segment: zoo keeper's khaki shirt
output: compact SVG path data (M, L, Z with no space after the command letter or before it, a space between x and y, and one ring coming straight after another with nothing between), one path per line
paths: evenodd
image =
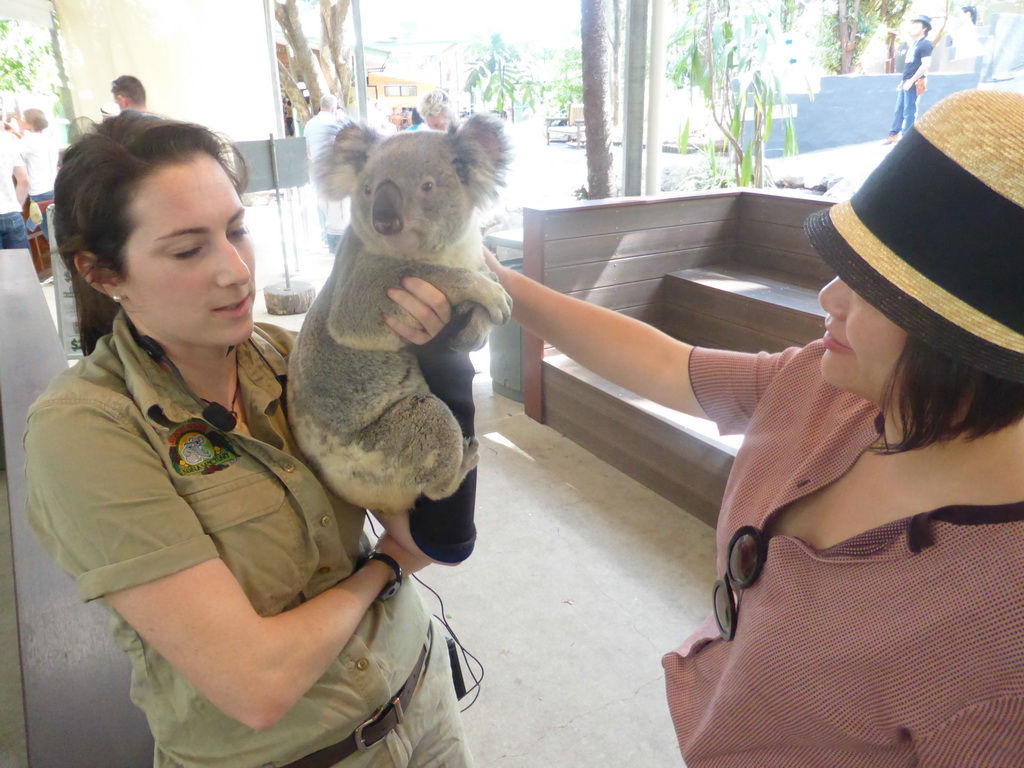
M56 378L30 411L26 436L29 522L42 545L75 580L80 598L97 601L112 613L115 639L132 660L132 698L146 713L156 741L155 766L279 766L344 738L404 683L425 641L429 618L415 590L407 583L393 601L373 604L343 652L305 696L272 728L258 732L221 713L111 609L103 595L164 577L219 556L230 567L259 615L271 616L301 604L349 575L361 547L367 546L362 530L365 513L326 491L299 459L281 404L282 388L274 373L284 373L295 334L273 326L258 326L250 342L238 348L241 390L252 436L219 432L200 418L201 407L133 341L122 314L92 354ZM251 347L258 345L273 373Z

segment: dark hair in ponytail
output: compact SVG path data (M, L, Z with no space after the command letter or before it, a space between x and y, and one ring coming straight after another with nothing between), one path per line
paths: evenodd
M119 307L112 299L91 287L75 267L75 255L85 252L95 255L95 266L120 277L126 273L124 249L134 227L130 214L131 201L140 184L153 173L163 167L188 162L199 155L207 155L219 162L240 196L246 186L247 178L244 162L237 150L228 140L199 125L174 121L143 113L130 111L99 123L95 130L80 137L66 152L55 183L55 232L61 256L71 275L79 320L79 327L84 354L91 353L99 339L110 331Z

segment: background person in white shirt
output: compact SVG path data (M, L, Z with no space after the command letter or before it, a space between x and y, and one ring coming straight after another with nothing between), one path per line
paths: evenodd
M48 122L43 112L38 109L27 109L24 114L22 121L24 133L18 145L28 176L28 194L33 201L38 202L53 200L59 150L56 143L52 137L43 133L48 126ZM45 216L42 222L43 234L49 241L49 233ZM34 229L33 224L28 225Z
M307 147L307 155L310 165L311 176L316 179L316 167L320 157L330 149L337 134L347 121L343 116L339 117L338 98L331 94L326 94L320 99L319 112L306 123L303 129ZM336 252L341 238L339 234L332 233L328 227L328 201L318 196L317 203L322 239L332 253Z
M0 134L0 249L28 248L27 232L21 212L28 195L28 177L24 162L21 157L13 137Z

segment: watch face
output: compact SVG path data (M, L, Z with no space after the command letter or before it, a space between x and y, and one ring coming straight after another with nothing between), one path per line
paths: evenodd
M381 601L389 600L397 594L401 586L401 582L396 580L385 587L377 598Z

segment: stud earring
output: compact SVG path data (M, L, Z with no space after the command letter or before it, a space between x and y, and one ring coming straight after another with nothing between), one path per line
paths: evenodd
M110 297L114 302L119 303L121 302L121 296L117 295L111 295L111 297Z

